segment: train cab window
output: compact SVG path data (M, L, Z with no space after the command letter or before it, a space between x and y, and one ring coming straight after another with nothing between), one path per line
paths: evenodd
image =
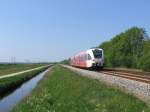
M102 58L102 51L97 49L95 49L94 51L93 49L93 54L95 58Z
M88 57L88 60L91 60L91 57L88 53L87 59Z

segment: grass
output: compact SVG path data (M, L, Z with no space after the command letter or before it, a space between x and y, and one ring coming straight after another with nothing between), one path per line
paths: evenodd
M11 77L7 77L7 78L0 79L0 98L1 98L6 94L13 90L17 87L19 86L24 82L30 79L39 73L45 70L47 67L43 67L43 68L31 71L32 72L23 73L23 74Z
M27 111L34 112L150 112L150 107L148 106L143 102L133 96L129 94L124 93L119 90L112 87L106 85L102 83L97 80L90 79L82 76L79 76L78 74L67 69L59 66L55 66L44 78L28 97L27 97L11 111L16 112L29 112Z
M46 65L44 64L0 64L0 75L7 75L7 74L19 72L25 70L34 68L39 67L43 65Z

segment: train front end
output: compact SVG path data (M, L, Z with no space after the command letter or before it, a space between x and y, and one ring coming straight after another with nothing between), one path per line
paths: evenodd
M88 56L87 64L89 68L92 68L99 69L103 68L104 64L104 56L103 49L93 48L91 50L90 48L87 52Z

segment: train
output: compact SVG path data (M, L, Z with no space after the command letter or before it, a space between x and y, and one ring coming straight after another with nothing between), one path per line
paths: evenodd
M103 49L97 48L91 48L87 50L79 53L71 57L70 57L69 61L71 66L77 67L90 69L90 68L94 69L92 68L97 69L102 69L104 66L104 54Z

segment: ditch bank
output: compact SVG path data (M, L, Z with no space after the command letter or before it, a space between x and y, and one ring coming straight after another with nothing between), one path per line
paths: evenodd
M4 97L0 100L0 112L10 112L15 105L16 105L27 96L29 95L32 90L36 87L38 83L47 73L51 67L50 68L46 68L44 69L43 67L43 71L38 73L37 75L36 73L36 76L25 82L19 87L13 91L13 92L8 95Z
M42 72L51 66L52 65L47 65L49 66L45 66L38 69L33 70L28 72L22 73L18 75L15 75L13 76L0 79L0 99L1 99L5 96L6 96L10 93L12 92L21 85L25 82L29 80L38 74Z

